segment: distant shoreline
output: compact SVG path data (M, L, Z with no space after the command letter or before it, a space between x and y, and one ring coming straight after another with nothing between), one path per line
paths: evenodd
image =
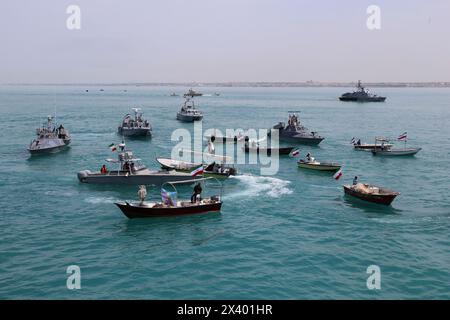
M90 87L95 86L128 86L167 87L280 87L347 87L352 87L356 86L356 82L318 82L309 81L305 82L223 82L199 83L195 82L185 83L181 82L177 83L99 83L6 83L0 85L7 86L86 86ZM364 87L405 88L416 88L420 87L427 88L450 88L450 82L363 82Z

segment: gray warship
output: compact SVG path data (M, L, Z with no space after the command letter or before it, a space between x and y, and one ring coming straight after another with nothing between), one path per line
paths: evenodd
M289 114L288 124L287 125L283 122L280 122L272 128L279 131L279 139L284 141L295 142L302 144L313 145L318 145L324 138L316 133L318 132L310 131L305 127L301 124L296 114Z
M57 128L53 123L54 118L48 115L47 122L43 124L41 128L36 129L36 137L30 144L27 149L31 154L55 153L64 149L70 144L71 138L68 131L61 125Z
M386 97L379 96L371 93L361 85L361 81L359 79L357 86L357 90L353 92L349 92L345 93L339 97L340 102L341 101L345 101L364 102L384 102L386 99Z
M141 163L141 159L135 157L132 151L125 148L125 143L119 144L118 159L106 159L106 162L116 164L118 169L108 170L105 165L97 172L92 172L89 170L85 170L78 172L77 176L80 182L91 184L108 184L131 185L153 185L160 186L167 182L175 182L184 181L187 183L191 183L199 177L193 177L188 173L179 172L162 170L164 171L151 170Z

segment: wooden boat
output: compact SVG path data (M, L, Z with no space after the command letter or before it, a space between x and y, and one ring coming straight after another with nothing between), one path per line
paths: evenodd
M222 201L211 198L208 199L205 199L198 203L192 203L189 201L178 201L176 206L169 206L160 202L156 203L147 203L142 205L139 203L131 203L127 202L114 204L123 212L125 216L131 219L134 218L159 217L168 216L175 216L206 213L211 212L217 212L221 210Z
M250 152L261 153L266 154L270 156L272 153L277 151L279 155L286 155L290 154L294 147L277 147L279 148L265 147L253 146L245 145L243 148L246 153Z
M323 171L330 171L334 172L339 170L341 167L341 165L337 163L329 162L320 162L313 160L315 161L307 161L302 159L297 162L298 166L298 167L303 168L316 170Z
M169 170L174 170L180 172L191 172L201 166L204 166L203 173L199 175L206 177L227 178L231 175L236 175L237 171L234 167L218 164L214 162L208 165L204 165L200 163L195 163L178 160L174 159L166 158L157 158L156 161L160 164L162 169Z
M385 150L377 149L372 150L372 154L374 155L389 156L412 156L418 153L421 149L422 148L404 148L400 149L389 149Z
M374 186L366 184L359 183L353 186L347 185L343 186L345 194L366 201L374 203L386 205L390 205L393 201L400 193L381 187Z
M220 186L220 195L216 195L193 202L188 200L181 201L177 201L177 191L175 185L182 182L169 182L163 185L161 191L162 201L148 203L144 201L147 194L145 186L141 186L138 195L140 202L131 203L126 201L124 202L118 202L114 204L123 212L123 214L130 219L135 218L160 217L169 216L175 216L206 213L211 212L218 212L221 210L222 202L222 184L216 179ZM165 185L170 185L176 192L168 192L164 189ZM204 178L196 181L204 181L215 178Z

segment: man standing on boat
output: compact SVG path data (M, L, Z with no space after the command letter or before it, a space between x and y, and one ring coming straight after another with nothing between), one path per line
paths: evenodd
M191 203L195 203L201 200L201 196L202 188L200 184L201 183L197 183L194 187L193 193L191 197Z

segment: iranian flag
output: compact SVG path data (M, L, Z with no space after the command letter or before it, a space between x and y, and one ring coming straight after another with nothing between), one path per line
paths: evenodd
M400 135L397 139L400 141L406 141L407 139L407 132L404 132L404 133Z
M109 145L109 149L110 148L112 152L116 151L117 149L116 145L113 143Z
M202 174L203 172L203 166L201 166L191 172L191 176L195 176L199 174Z
M293 157L294 157L300 154L300 150L299 149L297 149L295 150L291 153L292 158Z
M343 173L341 169L335 173L333 177L335 180L338 180L342 177Z

